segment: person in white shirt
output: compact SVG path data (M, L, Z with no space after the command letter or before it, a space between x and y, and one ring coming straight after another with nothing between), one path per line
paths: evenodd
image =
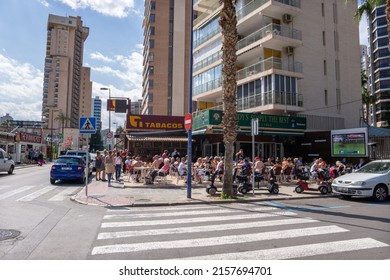
M181 161L178 167L178 172L180 176L183 176L187 174L187 168L185 162L185 158L183 158L185 157L181 158Z

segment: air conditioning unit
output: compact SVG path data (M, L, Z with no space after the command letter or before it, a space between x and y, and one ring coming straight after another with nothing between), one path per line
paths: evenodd
M290 14L283 14L283 21L284 23L288 23L292 22L292 15Z
M294 53L294 47L290 46L289 45L286 49L287 55L293 55Z

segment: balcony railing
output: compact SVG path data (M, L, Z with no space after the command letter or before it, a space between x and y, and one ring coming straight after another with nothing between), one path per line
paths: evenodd
M253 43L262 39L270 34L277 35L294 39L298 40L302 40L302 36L301 31L294 29L289 28L286 26L282 26L278 24L274 24L272 23L268 25L238 41L237 46L238 50L243 48Z
M303 107L303 98L302 94L270 91L271 92L266 92L257 94L249 97L243 98L237 100L237 109L238 111L255 108L257 107L269 105L285 105L287 111L287 106Z
M195 64L194 63L193 70L195 72L203 68L208 66L217 61L221 59L222 55L222 51L220 51L218 52L213 54Z
M205 92L207 92L222 86L222 78L218 78L218 79L213 80L195 87L193 89L193 95L195 96Z
M270 1L271 0L253 0L236 12L237 16L237 20L239 20L243 18L266 3ZM301 7L300 0L275 0L275 1L291 6L299 8Z
M201 37L199 39L195 40L194 39L193 48L195 48L200 45L207 41L216 35L221 33L221 27L219 26L217 26Z
M303 73L302 67L302 63L298 62L288 62L288 60L283 60L279 58L273 57L266 59L257 63L242 69L237 72L237 80L240 80L256 74L259 73L272 69L278 69L287 71Z
M262 72L272 69L278 69L287 71L296 72L302 73L302 65L300 62L296 62L292 63L287 60L283 60L279 58L271 57L260 62L239 70L236 75L237 81L251 76L256 74ZM217 79L213 80L193 88L193 95L195 96L205 92L210 91L222 86L222 77Z

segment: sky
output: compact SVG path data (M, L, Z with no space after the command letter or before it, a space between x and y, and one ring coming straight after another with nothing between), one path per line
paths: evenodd
M142 63L143 59L142 52L143 32L142 25L144 10L144 0L0 0L0 117L9 113L14 120L41 120L42 97L43 91L43 77L47 30L47 24L49 13L61 16L80 16L84 26L89 27L89 35L84 45L84 54L83 65L91 68L91 81L93 82L92 97L99 96L103 101L102 116L103 128L108 128L108 114L105 109L109 91L103 91L99 88L106 87L111 88L111 97L126 97L135 100L142 97ZM111 129L124 124L125 115L112 112Z
M42 97L43 91L43 77L48 15L53 14L61 16L80 16L84 26L89 27L89 35L85 43L83 65L91 68L91 81L93 82L92 97L98 96L103 100L102 113L103 129L108 127L108 113L105 109L108 92L99 89L103 87L111 88L111 97L124 97L136 100L142 97L142 83L143 59L142 52L143 32L142 25L144 9L144 0L0 0L0 117L9 113L14 120L41 120ZM117 126L124 126L125 114L112 113L111 127L113 131ZM364 18L360 25L360 44L367 44L366 22Z

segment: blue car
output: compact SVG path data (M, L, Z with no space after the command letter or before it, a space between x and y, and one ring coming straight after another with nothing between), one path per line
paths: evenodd
M50 175L50 183L55 185L56 180L75 180L81 183L85 183L86 177L85 171L86 167L86 163L82 156L64 155L57 158L57 160L53 164L51 168Z

